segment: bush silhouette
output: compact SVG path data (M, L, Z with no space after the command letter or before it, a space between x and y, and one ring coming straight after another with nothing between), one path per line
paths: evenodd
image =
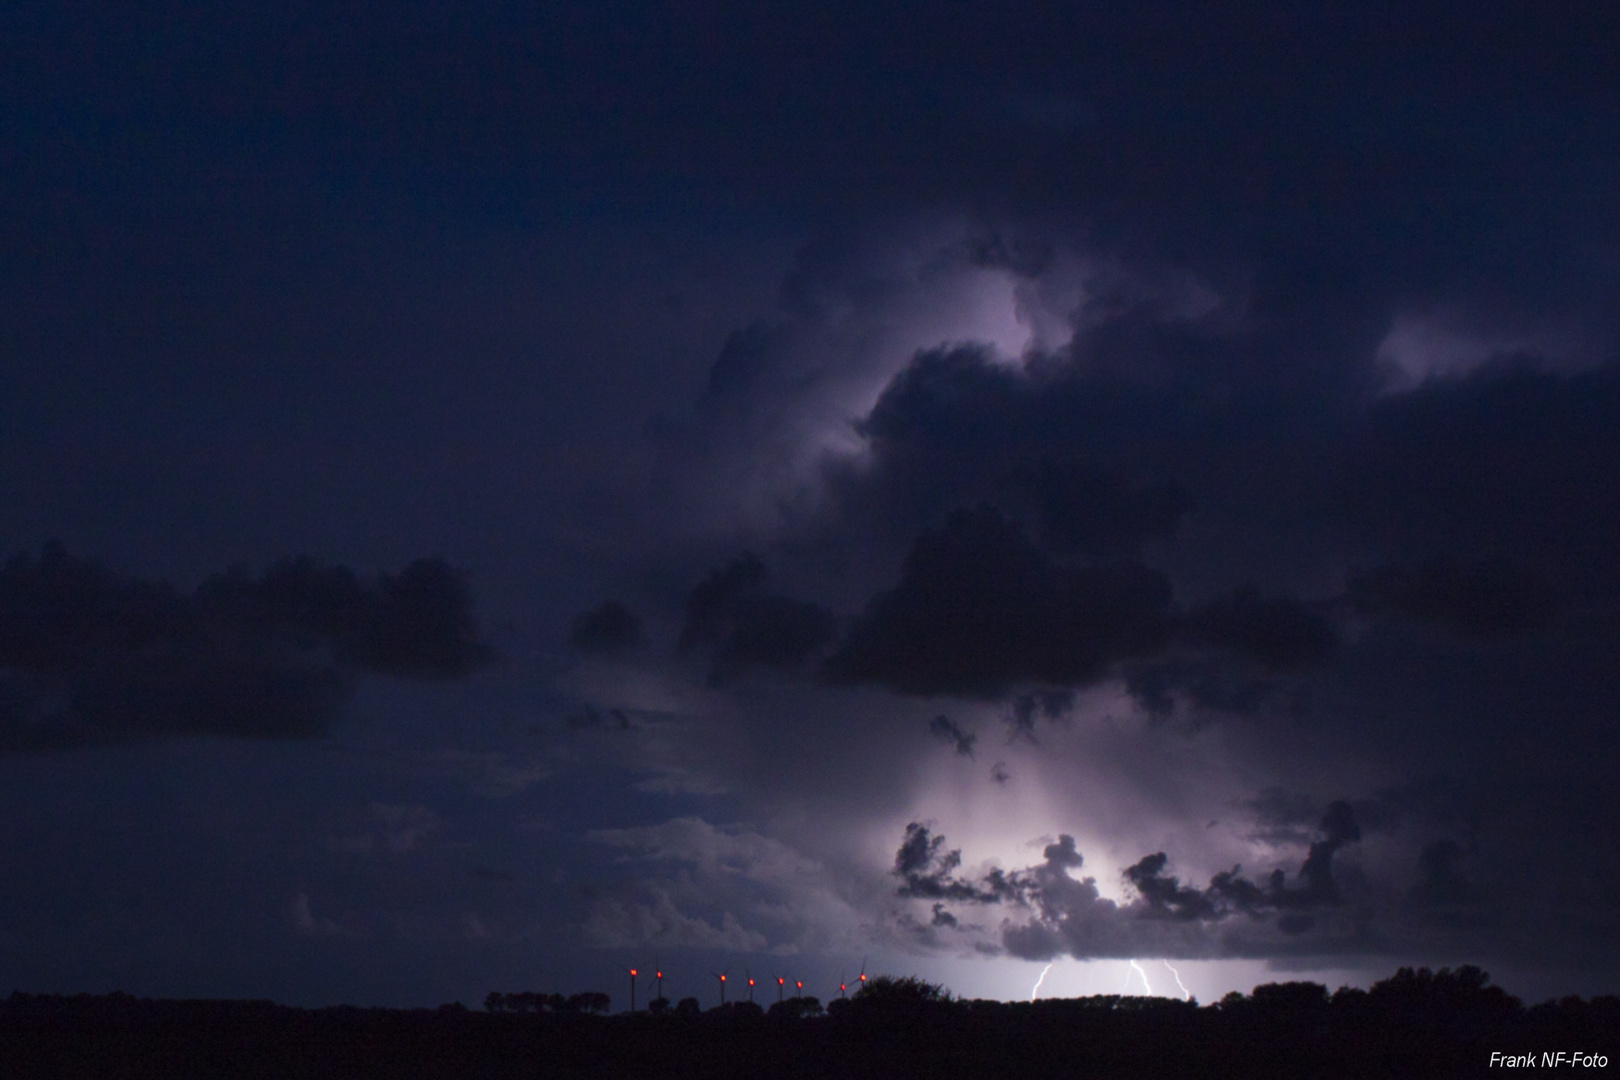
M344 1006L307 1010L250 1001L150 1001L123 994L14 994L0 1000L0 1077L90 1075L151 1075L169 1078L343 1076L354 1080L476 1076L494 1080L569 1080L590 1076L660 1077L669 1080L818 1080L822 1077L1055 1080L1059 1077L1241 1076L1258 1080L1309 1075L1328 1080L1367 1076L1457 1076L1484 1069L1491 1051L1527 1052L1538 1047L1583 1047L1613 1056L1614 1034L1620 1027L1620 997L1566 998L1525 1009L1477 968L1405 968L1367 990L1327 988L1310 982L1270 983L1206 1007L1173 998L1114 995L1012 1002L955 1000L941 987L916 978L873 977L853 997L832 1001L825 1019L815 998L784 1000L765 1015L747 1001L702 1013L697 997L652 1008L685 1021L640 1012L605 1016L606 994L490 993L480 1013L451 1006L405 1010Z
M746 1001L728 1002L711 1008L705 1015L718 1020L734 1022L747 1022L761 1020L766 1015L762 1007L755 1003Z
M860 1003L891 1006L920 1004L926 1002L950 1002L953 996L941 985L927 982L914 976L897 977L886 975L878 975L869 979L855 994L853 1000Z
M611 999L608 994L600 992L584 992L568 997L565 1010L575 1013L605 1014L610 1010Z
M796 996L771 1005L768 1011L768 1017L790 1020L797 1020L821 1015L823 1011L822 1006L818 998L811 996Z

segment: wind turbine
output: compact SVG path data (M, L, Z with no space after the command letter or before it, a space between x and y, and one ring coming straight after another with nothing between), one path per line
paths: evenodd
M802 997L802 991L803 985L802 980L796 980L796 998Z
M777 976L775 978L778 985L779 995L779 1004L782 1004L785 981L785 976Z
M725 1005L725 984L729 970L725 973L712 973L718 979L721 1005Z
M863 957L859 975L858 976L858 981L863 987L867 980L865 969L868 957ZM847 982L842 973L841 974L839 989L839 994L841 998L847 996Z
M658 964L657 958L655 956L655 975L657 990L657 998L663 999L661 984L662 982L662 971Z
M745 977L747 981L748 991L748 1002L752 1004L753 1000L753 993L755 985L755 981L751 976L747 968L745 968Z
M630 977L630 1011L634 1012L636 1008L636 980L638 973L637 968L628 968L627 971Z

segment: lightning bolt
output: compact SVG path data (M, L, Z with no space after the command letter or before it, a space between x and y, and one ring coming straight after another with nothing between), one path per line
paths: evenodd
M1030 1001L1033 1003L1036 999L1040 988L1053 963L1048 963L1043 970L1032 990Z
M1125 988L1128 988L1131 972L1133 971L1141 976L1146 993L1151 996L1153 992L1145 972L1138 964L1134 958L1129 961L1129 969L1126 974L1125 987L1121 989L1123 994Z
M1181 981L1179 977L1179 973L1169 964L1167 960L1160 960L1172 973L1178 986L1184 994L1184 1000L1191 1000L1190 993Z

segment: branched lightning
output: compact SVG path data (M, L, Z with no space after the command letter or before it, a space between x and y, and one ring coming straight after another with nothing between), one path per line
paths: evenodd
M1048 963L1043 970L1032 990L1030 1001L1033 1003L1036 999L1040 988L1053 963Z
M1178 986L1184 994L1184 1000L1191 1000L1191 994L1179 978L1179 974L1174 967L1169 964L1167 960L1160 960L1172 973Z
M1146 993L1151 996L1153 992L1145 972L1138 964L1134 958L1129 961L1129 970L1127 971L1125 985L1128 989L1131 971L1134 971L1141 976Z

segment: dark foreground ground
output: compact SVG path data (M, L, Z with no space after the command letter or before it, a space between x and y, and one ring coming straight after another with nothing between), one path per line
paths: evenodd
M1499 1054L1533 1055L1534 1066L1516 1074L1620 1076L1620 998L1568 999L1528 1008L1466 967L1457 972L1403 971L1367 991L1343 990L1330 996L1318 983L1273 984L1205 1006L1157 998L1100 997L1020 1003L947 1000L933 987L911 980L879 979L848 1002L834 1001L823 1016L814 1009L737 1004L700 1013L693 1002L660 1013L598 1015L545 995L491 995L497 1011L477 1012L456 1006L410 1011L341 1007L306 1011L265 1002L140 1000L126 995L14 995L0 1003L0 1080L60 1077L247 1078L638 1078L814 1078L1131 1077L1432 1077L1505 1075Z

